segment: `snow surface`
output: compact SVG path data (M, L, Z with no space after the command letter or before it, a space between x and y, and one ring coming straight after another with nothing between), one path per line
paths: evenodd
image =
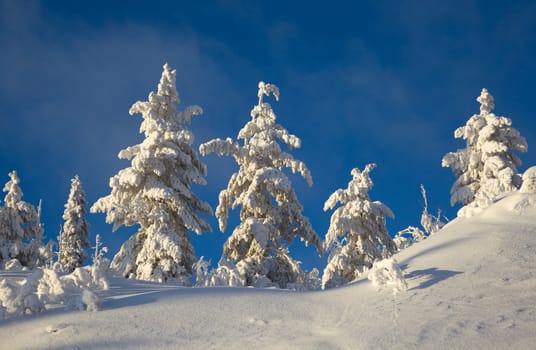
M253 347L259 349L534 349L536 342L536 206L536 194L513 193L473 217L453 220L433 236L406 249L394 256L402 270L408 285L407 291L395 293L387 289L378 292L366 277L344 287L314 292L294 292L272 289L236 288L188 288L156 283L111 278L109 290L98 292L103 302L98 312L72 311L59 307L48 310L44 313L0 321L1 349L244 349Z

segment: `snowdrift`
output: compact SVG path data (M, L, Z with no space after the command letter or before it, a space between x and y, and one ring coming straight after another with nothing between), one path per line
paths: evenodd
M536 194L514 193L504 198L474 217L456 219L430 238L406 249L396 256L408 284L408 291L396 293L386 290L377 292L370 281L365 278L343 287L326 291L300 293L278 290L262 290L250 288L187 288L113 278L109 290L100 292L103 302L99 312L68 311L59 307L42 314L0 321L1 348L9 349L248 349L329 349L533 349L536 343L536 242Z

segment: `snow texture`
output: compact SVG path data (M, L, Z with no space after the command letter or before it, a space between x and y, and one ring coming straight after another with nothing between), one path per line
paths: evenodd
M369 174L377 165L369 163L362 172L356 167L351 172L353 178L348 184L347 189L339 189L332 194L324 204L324 211L335 208L339 203L340 205L332 214L329 228L325 240L326 249L331 252L322 279L322 289L340 286L358 278L366 271L371 268L375 260L385 258L396 252L396 245L389 236L385 224L385 217L395 217L391 210L381 202L370 200L368 192L374 185Z
M229 138L225 140L215 139L201 145L199 150L203 156L211 153L233 156L239 166L239 170L231 176L227 188L219 193L219 204L216 211L220 229L223 233L227 225L229 210L240 207L240 224L235 228L225 244L222 261L232 261L246 285L259 287L274 286L285 288L302 283L309 278L301 269L299 263L291 258L286 244L292 243L297 236L307 245L312 244L321 255L323 244L306 217L301 214L303 209L296 196L290 181L282 169L288 168L294 173L298 173L312 186L311 175L305 164L282 150L279 141L291 149L301 147L301 140L276 123L276 116L269 103L263 101L263 97L272 94L278 101L279 91L276 85L260 82L258 86L258 104L251 110L251 120L240 130L237 139L243 141L243 145ZM226 281L229 270L226 265L218 269L224 275L221 280Z
M59 247L59 257L58 261L65 271L70 272L83 265L83 261L88 257L85 248L90 248L89 235L89 225L84 217L86 212L87 202L81 182L77 175L71 181L71 187L68 199L65 205L63 217L64 223L58 239Z
M481 95L476 99L480 104L480 113L474 115L467 121L466 125L458 128L454 134L455 138L463 138L466 142L466 148L446 154L442 160L442 166L451 168L457 179L451 189L451 204L460 203L465 206L458 212L458 216L470 216L480 212L482 208L489 206L499 195L510 192L519 188L521 181L516 169L522 162L513 151L526 152L528 148L525 138L513 127L510 118L496 116L492 111L494 107L494 98L486 89L482 89Z
M201 107L191 106L180 112L175 107L180 102L176 86L176 72L165 63L159 84L157 93L151 92L147 101L134 103L130 110L130 114L141 113L143 120L139 131L145 135L144 141L140 144L126 148L119 153L119 158L131 160L131 166L122 170L110 179L111 194L98 200L91 208L91 212L106 212L106 222L114 224L114 230L121 226L140 225L138 232L127 240L113 259L111 266L126 277L163 282L170 281L183 285L189 285L193 265L196 261L188 230L200 234L211 230L210 225L199 214L212 214L212 208L196 196L191 188L192 183L205 185L206 167L199 160L197 154L191 147L195 137L187 127L192 117L201 113Z
M19 185L20 180L15 170L9 173L10 179L5 185L3 189L6 194L4 201L4 205L0 208L0 261L8 261L12 259L16 259L24 266L32 267L37 266L42 266L51 256L51 252L42 244L43 228L40 222L40 210L36 210L34 206L22 200L23 193Z

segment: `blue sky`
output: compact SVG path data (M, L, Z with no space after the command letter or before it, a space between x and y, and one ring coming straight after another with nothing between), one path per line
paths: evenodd
M272 104L279 123L302 139L302 148L291 153L306 163L312 172L314 184L310 189L302 178L291 176L297 195L318 234L324 237L331 213L322 212L323 203L335 189L347 187L352 167L363 168L369 161L379 164L372 174L375 186L370 196L387 204L397 217L387 222L390 233L418 224L422 207L419 184L427 186L431 211L440 207L449 218L455 217L456 209L449 206L449 189L455 179L450 170L441 166L441 156L464 146L452 133L479 109L476 98L484 86L495 96L496 114L508 116L528 141L529 152L521 155L521 171L536 163L536 153L530 150L536 142L534 84L536 77L536 2L530 1L336 1L327 2L295 1L94 1L34 1L0 0L0 183L7 182L10 170L18 170L26 200L35 204L43 198L43 219L47 237L56 238L72 176L79 174L90 203L109 193L108 179L130 163L116 158L121 149L140 142L140 115L129 117L128 110L136 100L144 100L156 87L165 61L177 70L177 86L183 102L180 107L193 104L201 105L205 112L190 125L196 137L195 146L216 137L234 137L249 118L249 111L255 103L259 79L280 86L281 100ZM195 188L198 195L216 208L218 192L226 186L229 177L237 168L232 158L203 157L208 167L208 186ZM232 225L222 234L212 218L213 233L194 238L196 253L217 261ZM123 228L112 234L102 215L87 215L93 234L100 233L113 254L134 230ZM324 260L316 257L313 248L303 248L299 242L291 246L291 254L308 268L323 268Z

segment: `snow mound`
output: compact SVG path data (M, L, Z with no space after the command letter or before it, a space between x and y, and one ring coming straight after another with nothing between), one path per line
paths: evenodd
M81 300L81 304L85 306L87 311L91 312L94 311L98 311L100 306L101 301L97 294L94 292L90 290L85 289L82 291Z
M72 274L60 275L54 270L46 268L37 268L31 271L16 270L16 275L11 269L0 277L0 319L15 317L42 312L49 308L53 308L63 305L71 309L98 311L102 299L92 290L106 290L109 286L108 279L98 267L92 266L78 267Z
M528 193L523 193L519 191L511 194L500 200L493 206L484 212L480 214L481 218L491 222L500 221L519 220L523 221L532 219L536 213L536 194Z
M315 292L296 292L247 288L183 288L171 285L123 279L110 279L110 290L96 292L102 301L99 312L66 312L61 309L39 315L0 321L0 335L3 349L75 348L94 349L110 348L133 349L246 349L254 345L258 349L533 349L536 342L536 243L536 194L513 192L472 218L457 218L430 237L407 248L394 256L404 274L408 290L395 296L390 293L377 293L365 277L344 287ZM395 269L391 261L386 268L377 266L378 281L384 281Z
M373 284L376 290L392 290L393 294L397 294L399 292L407 290L408 286L406 281L396 259L391 258L375 262L368 274L368 278Z

